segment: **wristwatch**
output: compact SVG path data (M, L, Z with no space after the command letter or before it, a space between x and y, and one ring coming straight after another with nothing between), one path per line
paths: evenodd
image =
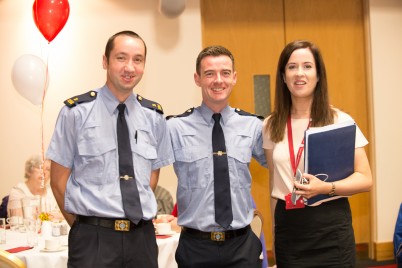
M327 194L331 197L335 195L335 186L334 182L331 182L332 186L332 188L330 192Z

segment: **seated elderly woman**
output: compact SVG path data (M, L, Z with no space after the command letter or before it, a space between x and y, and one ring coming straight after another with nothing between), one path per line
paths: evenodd
M9 201L18 199L22 199L28 197L41 196L41 208L43 212L48 212L52 214L56 218L62 219L61 214L54 196L49 184L50 180L50 160L45 160L43 163L41 156L35 155L27 159L25 163L25 182L21 182L12 188L9 195Z

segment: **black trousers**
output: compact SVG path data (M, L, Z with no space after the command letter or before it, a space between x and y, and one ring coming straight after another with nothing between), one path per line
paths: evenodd
M261 242L257 236L249 229L246 234L229 239L223 242L218 242L206 239L199 238L187 233L181 233L175 258L179 268L214 268L221 267L244 268L262 268L262 254L262 247Z
M314 207L307 207L300 209L285 210L285 201L278 200L275 210L275 245L276 263L278 268L291 268L295 267L302 268L324 267L343 268L355 266L355 243L350 206L347 198L336 199Z
M151 268L158 267L157 256L158 258L158 250L153 223L150 221L140 227L136 227L128 232L123 232L103 227L83 223L75 221L71 229L69 235L69 249L68 268L75 268L128 268L134 267L138 268L142 267Z

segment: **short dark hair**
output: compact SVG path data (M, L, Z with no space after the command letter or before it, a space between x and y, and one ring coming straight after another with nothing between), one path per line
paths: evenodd
M124 35L130 36L141 40L143 42L145 50L145 57L146 59L147 52L147 48L144 40L136 33L132 31L127 30L123 31L122 31L115 34L108 39L105 49L105 55L108 62L109 58L111 52L114 47L114 41L117 36Z
M204 48L199 54L196 61L196 71L198 75L200 75L201 63L202 59L208 56L212 56L216 57L218 56L225 55L229 57L231 59L232 63L233 71L235 68L235 64L234 57L230 51L226 48L222 46L209 46L205 48Z

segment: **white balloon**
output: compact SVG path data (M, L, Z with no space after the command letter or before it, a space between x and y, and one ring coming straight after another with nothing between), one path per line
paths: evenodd
M170 18L174 18L178 16L183 12L185 8L186 0L159 0L159 11L164 15Z
M43 95L47 89L48 86L46 70L46 66L42 59L34 55L27 54L23 55L16 60L13 66L12 73L12 81L15 88L21 95L35 105L39 105L42 104Z

